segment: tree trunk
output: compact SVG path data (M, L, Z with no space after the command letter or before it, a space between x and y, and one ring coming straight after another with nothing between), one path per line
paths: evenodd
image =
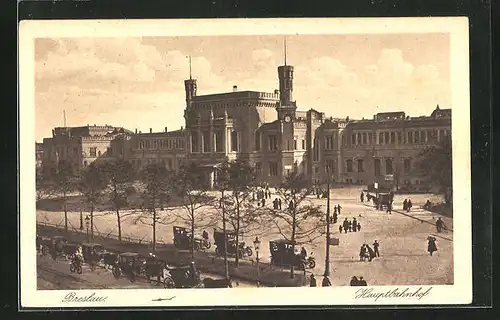
M67 212L66 195L66 191L64 191L63 195L64 209L64 213L65 227L65 231L67 234L68 230L68 219Z
M193 205L191 203L191 213L190 211L191 217L191 256L194 262L195 255L194 253L195 251L194 234L195 228L195 218Z
M118 207L116 210L117 218L118 235L118 239L120 244L122 243L122 239L121 224L121 219Z
M93 241L94 237L94 222L93 217L94 209L94 205L95 204L91 203L90 219L91 231L91 241Z
M293 254L295 254L295 242L296 224L296 214L295 209L296 211L295 205L294 205L292 213L292 236L291 234L292 250ZM294 265L294 261L292 261L290 271L291 269L291 273L290 275L291 279L294 279L295 277L294 271L295 271Z
M225 207L224 196L224 191L222 191L222 216L223 224L224 244L224 269L225 279L229 281L229 268L228 264L227 245L227 239L226 232L227 234L226 225Z
M240 207L239 196L237 193L236 200L236 212L237 216L236 217L236 224L235 233L236 231L235 240L236 249L235 266L238 267L239 265L239 239L240 219Z
M156 221L157 219L156 214L156 210L154 205L153 208L153 221L152 225L153 229L152 246L152 251L155 252L156 252Z

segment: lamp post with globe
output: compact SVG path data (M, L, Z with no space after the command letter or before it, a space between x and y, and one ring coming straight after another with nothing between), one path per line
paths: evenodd
M260 243L261 243L258 237L256 237L253 243L256 252L256 256L257 274L257 284L258 288L260 284L260 280L259 273L260 272L259 265L259 255Z

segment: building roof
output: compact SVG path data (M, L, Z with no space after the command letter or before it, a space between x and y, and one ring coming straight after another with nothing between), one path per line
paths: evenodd
M134 136L136 136L140 138L143 137L183 137L184 135L184 130L174 130L176 131L160 132L152 132L142 133L144 132L134 134Z
M254 91L235 91L233 92L222 93L203 95L198 95L192 98L194 102L217 101L229 100L244 99L270 99L278 101L279 99L279 94L273 93Z

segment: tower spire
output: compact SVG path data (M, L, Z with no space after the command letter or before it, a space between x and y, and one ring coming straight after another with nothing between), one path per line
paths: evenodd
M189 55L189 78L191 81L192 77L192 66L191 59L191 55Z
M287 52L286 39L286 35L284 38L284 64L286 67L287 63Z
M63 124L65 128L66 126L66 113L64 108L63 110Z

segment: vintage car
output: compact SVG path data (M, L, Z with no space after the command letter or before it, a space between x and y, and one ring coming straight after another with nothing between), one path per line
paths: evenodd
M388 209L389 206L392 205L393 201L394 194L391 192L387 193L377 193L375 197L373 198L373 202L377 210L381 210Z
M175 248L182 250L189 250L193 247L192 245L191 232L187 228L178 226L174 226L173 228L174 240L173 238ZM196 251L210 248L211 245L209 241L195 235L194 240L194 250Z
M244 257L248 257L252 256L253 252L251 247L245 246L245 242L241 240L243 240L243 235L244 234L240 233L238 247L238 251L236 248L236 233L233 231L226 231L227 254L234 257L237 253L240 258ZM216 254L220 256L224 255L225 246L224 235L224 231L215 229L213 235L215 246L215 250Z
M164 288L191 288L202 287L203 283L201 280L200 273L197 269L194 262L189 263L191 264L180 266L165 266L168 274L165 278L164 283Z
M137 253L129 252L126 252L119 254L117 263L113 267L113 275L117 280L123 273L131 282L135 282L136 278L144 273L145 266L146 262L146 258Z
M67 238L63 236L54 236L42 244L42 254L44 255L51 254L53 258L55 260L58 256L62 256L66 255L65 250L65 246L68 242Z
M98 264L102 259L103 258L103 254L106 252L103 246L99 244L95 243L82 243L82 253L85 264L86 262L89 266L90 270L94 271Z
M303 270L307 268L313 269L316 265L315 258L311 256L307 257L304 257L299 254L295 253L292 242L284 239L280 239L278 240L270 241L269 245L271 256L271 264L277 266L283 267L288 266L293 266Z

